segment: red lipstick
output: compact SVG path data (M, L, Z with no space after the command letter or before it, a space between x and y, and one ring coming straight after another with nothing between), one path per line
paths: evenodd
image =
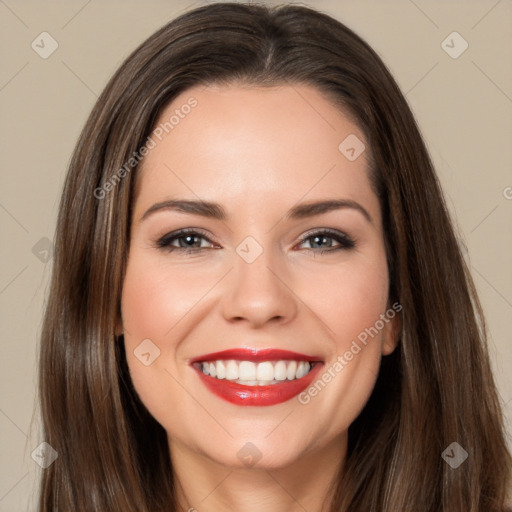
M195 358L190 362L202 362L218 360L227 360L231 359L238 360L246 360L256 362L278 360L290 360L316 362L322 360L318 357L285 350L277 349L243 349L230 349L204 355Z
M290 351L275 349L232 349L199 356L192 360L191 364L198 373L203 384L215 395L235 405L248 406L265 406L278 404L291 399L306 389L320 372L323 365L320 358L313 356ZM286 360L301 361L307 361L314 364L308 374L298 379L280 381L274 384L260 386L256 385L251 386L238 383L232 380L220 379L204 374L199 363L217 360L237 360L257 362Z

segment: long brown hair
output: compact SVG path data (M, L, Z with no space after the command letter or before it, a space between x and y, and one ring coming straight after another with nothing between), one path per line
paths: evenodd
M152 418L134 391L127 368L123 339L114 337L129 244L131 209L139 152L146 142L161 111L175 96L192 86L211 83L273 85L305 83L314 86L357 122L366 136L371 154L370 174L382 207L390 277L390 300L402 304L402 330L398 348L383 360L375 389L363 411L350 427L347 458L332 490L331 512L477 512L504 511L512 461L506 445L502 414L488 358L481 307L458 244L433 167L408 104L386 67L370 46L340 22L307 7L288 5L270 8L263 5L219 3L192 10L161 28L127 58L101 94L80 136L69 167L61 201L56 232L54 266L41 340L40 365L40 395L44 438L60 456L42 475L40 511L96 510L114 512L171 510L176 497L165 430ZM466 461L454 469L440 455L455 441L469 454Z

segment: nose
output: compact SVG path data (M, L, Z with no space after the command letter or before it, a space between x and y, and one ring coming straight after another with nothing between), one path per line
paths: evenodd
M292 286L287 281L283 267L283 263L279 264L276 256L265 250L255 261L248 263L236 254L233 268L226 280L226 288L223 298L222 310L224 318L228 321L240 323L244 321L253 328L263 327L268 322L284 324L290 322L296 316L298 308L298 299L293 292Z

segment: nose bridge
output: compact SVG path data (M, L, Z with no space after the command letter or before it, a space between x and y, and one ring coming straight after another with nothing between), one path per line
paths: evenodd
M279 275L284 263L280 260L285 257L273 249L269 242L264 246L254 238L249 236L238 245L234 257L234 267L228 280L228 289L224 297L223 312L226 320L245 319L253 325L262 325L268 321L278 319L282 322L289 321L296 313L297 306L294 295L285 283L285 275Z

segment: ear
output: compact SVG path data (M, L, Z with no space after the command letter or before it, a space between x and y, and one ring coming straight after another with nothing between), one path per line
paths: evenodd
M383 331L382 346L382 355L389 355L395 350L399 342L402 329L402 314L401 316L402 307L399 302L396 302L388 308L385 314L388 320Z

